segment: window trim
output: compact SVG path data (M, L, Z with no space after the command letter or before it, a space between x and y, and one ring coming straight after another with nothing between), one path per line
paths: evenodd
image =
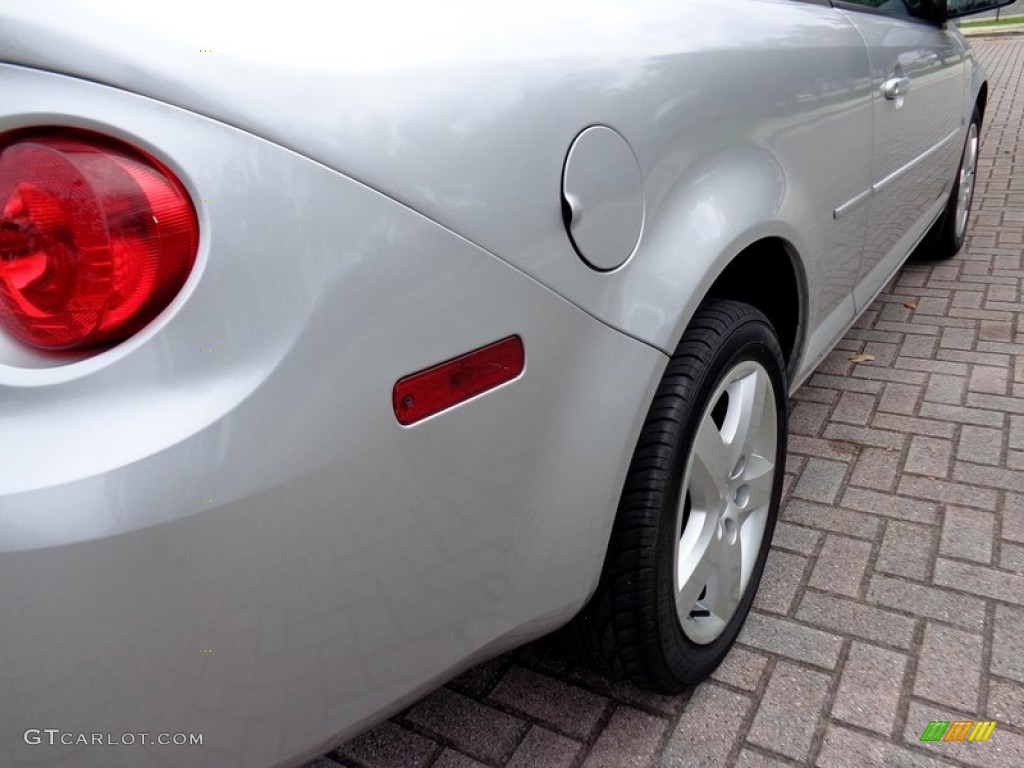
M924 24L933 27L943 27L944 25L938 24L932 19L912 15L909 10L904 1L904 7L907 13L899 14L889 12L873 7L855 2L854 0L830 0L832 6L836 9L859 13L863 13L913 23Z

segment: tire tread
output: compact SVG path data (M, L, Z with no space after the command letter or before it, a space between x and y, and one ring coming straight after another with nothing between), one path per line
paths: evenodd
M623 489L599 586L591 600L571 626L572 640L579 651L599 672L617 679L628 679L640 687L674 693L679 687L667 666L657 661L662 655L658 634L656 576L648 557L658 538L663 498L652 479L662 480L671 475L673 457L689 407L688 396L698 387L722 341L731 331L746 322L759 322L771 326L761 312L748 304L724 299L709 299L698 310L666 368L641 431ZM781 371L785 368L777 344L775 351Z

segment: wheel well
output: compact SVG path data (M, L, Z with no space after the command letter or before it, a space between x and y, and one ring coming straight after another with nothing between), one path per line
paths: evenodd
M740 252L719 276L708 292L709 297L733 299L753 305L766 315L775 329L790 372L796 364L804 329L804 293L801 272L791 248L785 241L777 238L770 238L756 242Z
M987 104L988 86L987 82L983 82L981 86L976 103L981 119L984 120L985 110Z

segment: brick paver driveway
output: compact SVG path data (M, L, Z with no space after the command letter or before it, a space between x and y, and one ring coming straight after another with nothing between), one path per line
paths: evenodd
M1024 272L1024 37L976 41L975 47L992 78L972 232L965 251L949 263L908 265L796 395L792 416L787 499L757 603L737 647L711 681L684 697L664 698L594 676L557 650L557 640L548 640L479 666L396 717L308 768L468 768L499 765L518 768L690 766L1024 766L1024 305L1020 291ZM930 720L995 719L999 724L986 743L922 743L919 739ZM859 351L875 356L871 362L850 362Z

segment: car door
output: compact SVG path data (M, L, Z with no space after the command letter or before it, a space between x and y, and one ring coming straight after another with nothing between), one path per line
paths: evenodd
M867 306L942 209L960 154L965 123L961 108L965 91L965 49L956 33L928 20L914 17L905 0L833 0L833 4L845 11L867 44L873 89L874 145L868 233L854 296L858 311Z

